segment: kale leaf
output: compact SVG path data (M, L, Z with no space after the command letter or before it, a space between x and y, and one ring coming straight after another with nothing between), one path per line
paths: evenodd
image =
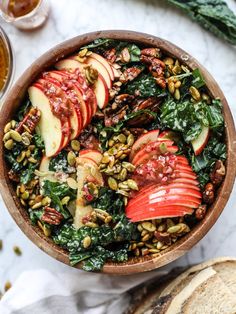
M229 8L226 2L222 0L168 0L169 3L173 4L183 10L194 20L213 33L217 36L225 40L234 45L236 45L236 17L234 13Z
M69 196L71 201L72 200L76 199L76 190L71 189L66 183L52 182L48 180L45 180L43 184L43 195L48 196L50 197L52 201L51 206L55 208L57 210L63 215L65 219L66 219L72 216L71 215L68 210L64 208L61 202L61 201L65 196Z
M63 150L56 156L51 158L49 164L49 170L52 171L58 171L68 173L68 169L70 168L67 159L67 152L64 150Z
M178 103L170 98L161 106L161 121L162 125L171 129L175 131L181 132L184 138L187 143L197 138L201 132L203 126L208 126L214 131L222 131L224 123L222 112L222 106L220 100L214 100L211 105L208 105L204 102L193 103L188 100L183 101Z
M133 94L137 96L138 97L145 98L155 96L163 96L167 94L157 85L155 80L153 76L149 73L150 74L141 73L137 78L127 84L124 91L125 92L129 94Z

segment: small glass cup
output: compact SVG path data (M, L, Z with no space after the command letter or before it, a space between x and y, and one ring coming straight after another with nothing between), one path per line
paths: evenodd
M43 25L46 21L48 17L50 8L49 4L49 0L40 0L36 7L31 11L27 14L19 17L15 17L11 15L9 15L8 8L10 0L0 0L0 5L1 15L4 20L9 23L10 23L19 29L24 30L32 30L37 28Z
M6 51L6 53L8 57L8 69L6 79L3 87L0 91L0 108L2 103L2 102L6 93L10 87L12 83L14 75L15 64L14 63L14 54L12 49L11 44L6 34L2 28L0 26L0 39Z

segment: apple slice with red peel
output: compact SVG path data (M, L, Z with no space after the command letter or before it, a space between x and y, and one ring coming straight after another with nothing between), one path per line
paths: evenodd
M199 182L195 179L191 179L184 177L180 177L173 179L173 181L171 182L176 183L183 183L195 186L198 186L199 184Z
M195 140L191 141L191 142L195 155L199 155L203 150L208 142L209 137L210 133L210 129L209 126L203 126L202 128L202 132L200 134Z
M119 79L121 74L112 64L111 67L111 68L113 72L114 76L115 79Z
M29 97L33 107L35 107L39 109L41 113L41 117L38 125L39 127L40 133L44 142L45 146L45 152L47 157L54 156L59 153L63 145L64 141L64 133L62 132L63 126L62 121L59 119L52 113L49 98L44 94L43 89L39 89L40 83L39 85L32 86L28 89Z
M86 179L90 182L94 182L101 186L105 185L104 184L104 181L101 173L96 162L90 158L86 157L77 157L76 160L76 164L78 168L78 166L82 166L85 168L94 169L90 171L90 176Z
M100 164L102 157L103 156L100 151L96 150L88 149L84 149L80 151L79 156L82 157L90 158L91 159L98 165Z
M49 79L39 79L37 82L44 88L45 94L50 96L48 96L51 102L55 102L57 108L58 107L62 104L65 106L68 106L68 100L65 92L61 89L60 84L58 81L52 78L47 78ZM62 149L67 146L70 140L71 133L71 129L70 118L65 116L61 116L62 124L62 131L64 135L64 140L61 149ZM67 109L70 110L70 108ZM53 92L50 91L52 90ZM59 91L59 96L58 94Z
M172 206L169 208L165 208L167 207L161 208L160 208L157 210L152 207L150 207L148 211L141 214L135 215L135 213L133 214L126 214L129 219L133 222L146 221L144 220L157 219L173 217L179 217L184 216L190 214L192 214L193 210L193 209L181 206Z
M105 108L108 103L109 99L109 93L108 88L105 81L103 77L99 74L97 80L93 86L94 91L96 96L98 106L101 109ZM60 61L56 63L55 67L59 70L72 70L79 69L83 75L84 73L84 67L88 65L79 62L73 59L73 57L70 59L65 59Z
M100 55L93 52L90 56L90 57L95 59L101 63L106 69L109 74L111 81L115 80L114 79L114 74L113 69L107 60Z
M197 177L197 175L193 172L187 172L176 170L174 172L175 177L178 178L186 178L195 180Z
M112 82L109 73L104 65L99 61L91 56L92 57L88 57L85 63L88 65L90 65L95 69L98 71L98 72L104 79L109 90L112 86ZM104 60L106 61L105 58Z
M154 131L150 131L140 136L134 143L131 150L129 157L130 161L132 161L134 157L138 152L140 150L144 147L147 143L154 142L158 139L159 134L159 130L152 130Z

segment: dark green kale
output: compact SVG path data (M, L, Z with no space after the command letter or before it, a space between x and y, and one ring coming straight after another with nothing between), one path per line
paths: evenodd
M220 100L214 100L210 106L204 102L192 103L191 101L187 100L178 103L178 102L170 98L161 106L161 121L162 125L176 131L180 132L184 138L184 140L188 143L198 137L202 130L203 126L209 126L211 130L216 131L222 131L224 123L222 112L222 106Z
M222 0L167 0L172 4L173 4L186 12L192 19L196 21L200 24L206 29L210 31L219 37L224 39L230 43L234 45L236 44L236 17L234 13L229 8L226 2Z
M91 228L86 226L76 229L69 223L64 224L61 228L56 231L53 237L55 243L70 251L70 261L72 265L74 265L81 261L84 261L82 268L88 271L95 271L101 269L105 262L109 260L119 262L124 261L128 259L128 246L130 240L137 240L139 235L135 224L129 222L124 213L124 204L122 196L117 195L115 192L105 187L104 187L99 190L99 197L90 204L95 207L105 210L111 214L113 219L112 225L105 224L95 228ZM91 244L88 249L83 247L83 239L88 236L91 238Z
M166 94L156 83L156 82L153 76L149 73L150 74L141 73L137 78L127 84L124 90L125 93L136 95L137 97L144 98L155 96L165 96Z
M56 171L68 173L72 172L70 170L70 168L71 168L68 163L67 158L67 152L64 150L63 150L56 156L51 158L50 162L49 163L49 170L52 171Z
M71 217L71 215L67 209L62 205L61 201L65 196L69 196L71 201L72 200L76 199L76 190L71 189L66 183L52 182L48 180L45 180L43 186L43 195L48 196L50 197L52 201L51 206L52 207L54 208L63 215L65 219L67 219Z

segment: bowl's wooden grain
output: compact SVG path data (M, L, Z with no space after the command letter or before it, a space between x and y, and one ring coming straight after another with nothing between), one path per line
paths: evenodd
M57 46L46 53L36 60L22 75L8 94L1 109L0 116L0 138L2 139L4 126L13 116L20 104L26 92L28 87L37 77L41 72L51 66L58 60L65 56L75 52L81 47L99 37L105 37L136 42L143 45L158 47L170 55L174 56L193 69L199 67L206 81L209 90L213 97L219 97L223 103L225 120L226 124L225 130L227 147L227 171L225 179L219 190L215 201L208 211L203 221L198 224L192 231L158 256L154 258L146 257L142 257L131 259L128 262L119 264L113 263L107 263L104 267L103 272L111 274L129 274L142 272L158 268L167 264L181 256L193 247L208 231L214 224L224 208L229 198L234 182L236 169L235 165L236 161L236 137L234 124L231 113L226 100L221 90L216 82L206 69L187 53L169 42L165 40L146 34L128 31L100 31L79 36L69 40ZM56 259L69 265L69 261L67 252L56 245L48 238L44 236L38 227L31 225L27 212L19 203L12 185L7 176L7 167L4 159L3 150L3 144L1 139L0 144L0 187L3 198L10 213L23 232L41 249ZM80 264L76 267L80 268Z

